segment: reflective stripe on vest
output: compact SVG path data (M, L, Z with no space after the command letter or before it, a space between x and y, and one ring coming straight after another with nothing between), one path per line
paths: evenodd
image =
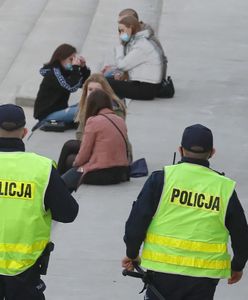
M228 203L234 189L235 182L205 167L187 163L183 163L173 166L165 167L165 182L159 205L156 213L148 229L142 253L142 266L148 269L161 272L178 274L201 277L224 278L230 276L230 257L227 251L227 245L229 233L225 227L225 216Z
M1 172L0 177L0 221L1 225L0 246L0 274L7 275L16 275L31 267L37 260L45 248L50 239L51 221L51 215L50 211L45 211L44 204L44 197L49 180L52 166L52 161L44 157L32 153L16 152L2 153L0 155Z

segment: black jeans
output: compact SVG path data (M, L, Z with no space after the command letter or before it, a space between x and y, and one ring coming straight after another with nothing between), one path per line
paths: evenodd
M128 98L136 100L152 100L155 98L159 88L161 85L161 83L157 84L150 83L137 81L124 81L116 80L109 78L107 78L108 81L110 85L119 98Z
M14 276L10 276L0 275L0 300L41 300L45 300L45 297L43 293L46 287L44 283L40 278L40 275L37 266L34 266L19 275Z
M82 182L82 183L86 184L97 185L106 185L117 184L121 182L129 181L129 167L123 166L117 166L119 167L115 167L98 170L93 171L89 172L83 177Z
M153 284L164 297L169 300L213 300L216 287L220 279L215 279L199 277L195 277L178 275L161 273L157 272L153 272L149 271ZM146 300L158 300L158 298L156 297L148 286L145 297Z
M93 171L86 173L83 177L83 173L77 171L77 167L75 167L67 171L62 177L66 185L70 191L76 191L79 185L83 183L85 184L96 185L106 185L117 184L121 182L128 181L129 179L129 167L121 166L119 167L115 167L103 169Z
M79 152L81 141L77 140L67 140L69 141L65 142L63 146L59 157L58 164L57 168L60 175L64 174L67 171L71 168L74 160L78 152Z

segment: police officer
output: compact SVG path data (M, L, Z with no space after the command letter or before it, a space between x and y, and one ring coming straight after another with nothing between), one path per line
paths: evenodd
M31 153L25 153L25 147L22 140L27 133L25 126L25 116L22 108L12 104L0 105L0 163L1 167L0 174L0 224L1 228L0 235L0 299L17 300L44 300L45 283L40 279L40 273L45 273L46 264L48 260L51 243L50 242L51 221L53 220L65 223L73 222L77 215L78 211L78 205L67 189L53 165L53 163L50 159Z
M139 252L140 246L144 242L141 258L141 265L148 270L155 286L167 300L208 300L213 299L216 287L220 278L228 278L228 284L238 283L242 276L242 271L248 258L248 227L244 213L235 191L235 182L210 168L208 160L214 153L212 132L204 126L197 124L187 127L184 131L179 149L182 159L177 165L167 166L161 171L152 172L133 206L129 217L126 223L124 240L126 244L126 256L122 261L122 266L127 269L132 270L134 260L140 261ZM232 261L227 251L228 236L230 235L233 252ZM148 286L145 299L153 300L158 299Z

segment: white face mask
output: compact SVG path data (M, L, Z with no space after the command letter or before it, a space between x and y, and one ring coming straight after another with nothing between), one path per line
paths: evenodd
M64 67L66 70L71 71L73 70L72 64L71 63L67 63Z
M130 36L126 33L124 33L120 35L120 39L124 42L128 42L130 40Z

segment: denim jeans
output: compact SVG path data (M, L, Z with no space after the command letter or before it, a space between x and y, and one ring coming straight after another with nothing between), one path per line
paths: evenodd
M71 106L70 106L65 109L54 112L50 114L45 118L41 121L46 121L53 120L62 121L66 123L70 123L73 122L78 111L78 104L76 104Z

